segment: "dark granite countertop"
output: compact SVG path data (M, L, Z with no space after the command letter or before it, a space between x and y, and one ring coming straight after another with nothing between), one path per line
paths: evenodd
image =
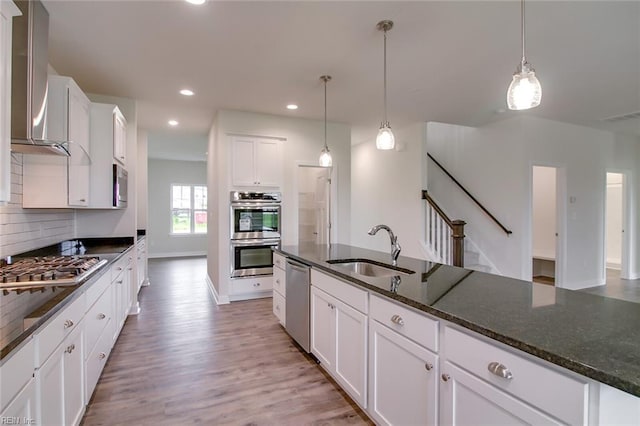
M98 280L109 269L110 265L121 257L134 243L134 239L130 237L122 237L118 238L89 238L69 240L53 245L12 256L13 259L35 256L61 255L68 256L72 255L97 256L102 259L109 261L82 283L72 286L68 286L55 295L41 306L45 311L42 316L27 329L4 347L0 349L0 366L4 363L10 356L25 344L32 335L54 315L81 295L83 291L75 291L80 289L85 290Z
M333 259L351 259L366 258L389 264L390 254L344 245L310 245L306 246L284 246L276 251L316 268L330 273L351 283L464 327L565 368L634 395L640 397L640 304L535 283L404 257L398 258L398 266L412 270L415 274L402 276L399 284L390 278L363 277L325 261Z

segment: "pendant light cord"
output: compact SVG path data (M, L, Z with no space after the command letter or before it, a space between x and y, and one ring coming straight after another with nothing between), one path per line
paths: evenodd
M328 150L327 143L327 81L325 78L324 83L324 146L326 152Z
M522 32L521 36L522 48L522 65L526 64L525 51L525 4L524 0L521 0L521 26Z
M384 52L383 56L384 64L383 70L384 69L383 73L384 77L384 121L383 125L387 123L387 68L386 49L387 35L387 31L385 28L384 33Z

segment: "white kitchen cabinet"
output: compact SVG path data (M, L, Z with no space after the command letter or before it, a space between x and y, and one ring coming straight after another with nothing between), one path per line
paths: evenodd
M274 252L273 257L274 268L273 266L273 298L272 305L274 314L278 319L282 326L286 326L286 265L286 258Z
M271 297L273 293L273 276L263 275L265 276L259 276L244 278L232 278L229 282L229 293L231 301L245 300L259 298Z
M148 256L146 242L146 237L138 239L136 243L137 259L136 270L137 268L137 285L136 294L142 286L150 285L147 278L148 272Z
M79 424L84 410L83 341L83 324L75 327L74 331L67 337L47 360L36 372L37 401L39 402L38 418L43 426L72 425Z
M28 382L9 404L0 413L0 419L4 420L6 424L36 424L37 419L36 412L36 392L35 379L31 378Z
M367 405L367 328L368 322L366 314L347 304L343 300L355 300L354 306L363 306L360 301L365 300L364 305L366 309L366 293L338 280L312 270L311 277L311 351L320 360L321 364L341 385L346 392L364 409ZM332 295L325 291L330 290Z
M550 365L545 365L499 344L446 325L444 332L443 354L444 362L441 371L442 417L445 424L534 424L561 424L588 425L589 399L589 385L587 380L558 370Z
M12 47L12 23L13 17L21 14L17 6L10 0L0 0L0 206L10 200L11 190L11 158L10 149L11 133L10 129L11 123L11 69Z
M369 413L377 424L398 425L418 424L423 425L438 425L437 403L438 399L438 357L430 351L376 321L371 321L369 329Z
M68 148L70 153L69 157L46 155L25 155L23 161L23 208L48 208L87 207L89 203L90 177L90 166L91 162L89 140L90 127L89 118L90 101L72 78L61 76L49 76L48 80L47 123L47 138L54 141L70 141Z
M241 137L233 137L232 146L232 182L235 187L279 187L281 183L282 165L281 140L263 138Z
M114 311L115 326L113 338L114 343L118 337L128 315L131 304L132 296L132 256L128 251L112 268L112 280L114 299Z
M113 209L113 193L114 163L120 163L124 166L126 146L126 121L119 109L115 104L92 103L90 107L90 142L92 162L90 168L90 191L89 208Z
M0 367L0 412L16 413L23 409L28 404L32 404L31 409L35 410L35 405L33 401L35 397L35 388L32 387L32 391L24 393L24 390L33 378L35 363L35 343L33 338L29 338L22 347L10 358L5 361ZM19 398L21 402L14 402ZM9 417L17 414L8 414Z

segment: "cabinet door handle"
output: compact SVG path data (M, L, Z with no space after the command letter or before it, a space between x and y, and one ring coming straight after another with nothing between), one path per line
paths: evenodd
M404 321L401 316L397 315L393 315L391 318L391 321L396 324L402 326L404 325Z
M493 374L497 376L505 379L510 380L513 378L513 374L511 373L507 367L500 363L496 362L492 362L488 364L488 370Z
M102 360L106 358L106 354L104 352L100 352L98 356L100 360Z
M123 280L119 280L115 282L118 284L122 284L123 282Z
M441 377L444 382L446 382L450 380L450 375L446 374L442 374L442 376Z
M64 328L66 329L72 327L74 324L75 323L71 320L69 319L64 322Z
M101 320L106 318L106 315L104 313L100 313L98 316L98 320L99 319Z
M258 287L262 284L258 283L254 283L253 285L254 287Z
M277 283L275 284L280 284L280 280L278 279L277 278L275 282Z
M275 309L278 311L280 311L280 306L278 305L277 304Z
M72 344L66 348L65 352L71 354L75 348L75 344Z
M425 368L427 371L431 371L433 367L433 365L432 364L427 362L426 364L425 362Z
M86 202L86 199L81 199L78 201L82 202Z

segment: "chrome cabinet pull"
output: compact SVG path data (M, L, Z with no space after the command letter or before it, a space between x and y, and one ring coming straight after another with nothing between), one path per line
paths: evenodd
M441 377L444 382L446 382L450 380L450 375L446 374L442 374L442 376Z
M72 327L74 324L75 323L71 320L69 319L64 322L64 327L65 329L68 328Z
M262 284L258 283L254 283L253 285L254 287L258 287Z
M427 362L426 364L425 362L425 368L427 371L431 371L433 367L433 365L432 364Z
M106 358L106 354L104 352L100 352L98 356L100 360L102 360Z
M106 315L104 313L100 313L98 316L98 320L99 319L101 320L106 318Z
M513 378L513 374L511 373L507 367L500 363L496 362L492 362L488 364L488 370L493 374L497 376L505 379L510 380Z
M397 315L393 315L391 318L391 320L392 322L401 326L405 325L404 324L404 321L401 316Z
M75 348L75 344L72 344L66 348L65 352L71 354Z

